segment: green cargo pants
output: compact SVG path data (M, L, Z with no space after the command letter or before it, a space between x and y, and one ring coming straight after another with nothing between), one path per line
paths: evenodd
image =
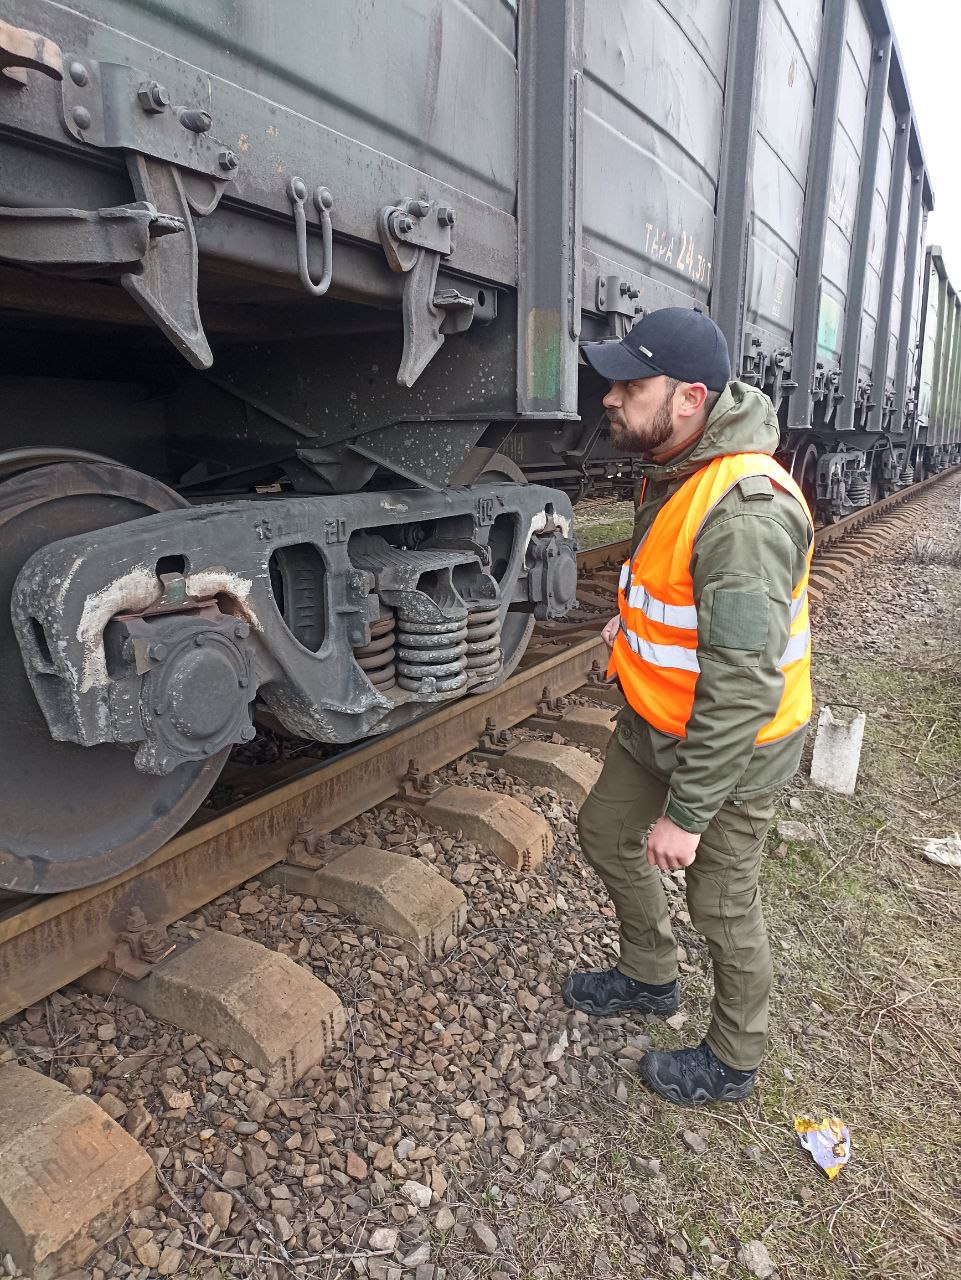
M750 1070L758 1067L766 1044L772 964L758 888L760 859L774 810L773 795L734 804L728 801L702 834L694 862L686 869L687 903L693 926L706 940L713 960L714 996L707 1043L722 1061L735 1069ZM678 976L676 941L671 928L668 904L660 872L647 863L646 836L648 828L664 811L668 785L638 762L613 735L602 772L579 813L580 844L588 861L602 879L614 903L620 926L620 971L637 980L654 984L670 983Z

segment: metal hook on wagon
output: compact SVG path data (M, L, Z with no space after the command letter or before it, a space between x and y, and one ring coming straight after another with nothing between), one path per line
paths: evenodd
M307 254L307 225L305 207L308 187L301 177L293 177L288 181L287 194L293 208L297 249L297 262L300 281L307 292L316 297L322 296L328 291L332 276L332 225L329 211L333 203L331 192L325 187L316 187L313 196L313 202L320 216L323 242L324 268L321 280L317 284L311 279Z

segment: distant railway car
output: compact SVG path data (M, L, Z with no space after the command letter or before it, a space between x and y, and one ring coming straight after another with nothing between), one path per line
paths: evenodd
M961 300L948 279L940 247L931 246L926 256L923 303L923 343L920 356L916 397L917 457L919 473L931 474L961 460Z
M623 333L643 310L677 304L709 308L728 336L738 376L770 393L783 423L783 453L825 518L842 515L913 475L918 425L914 408L925 216L933 201L903 71L882 0L325 0L233 0L0 0L0 311L4 413L0 429L0 632L5 704L0 723L0 890L47 893L94 882L139 862L194 814L234 746L253 737L256 718L303 737L340 744L399 726L439 702L491 688L519 663L536 619L561 615L573 601L576 577L570 499L594 487L631 484L637 461L612 456L597 380L578 361L579 340ZM931 348L928 436L958 437L943 364L955 323Z

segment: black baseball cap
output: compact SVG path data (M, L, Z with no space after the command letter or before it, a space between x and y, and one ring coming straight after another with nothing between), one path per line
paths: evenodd
M681 382L701 382L713 391L723 391L731 377L730 353L723 333L711 318L696 308L663 308L649 313L636 322L623 339L583 343L580 349L586 362L601 376L610 381L631 381L664 375Z

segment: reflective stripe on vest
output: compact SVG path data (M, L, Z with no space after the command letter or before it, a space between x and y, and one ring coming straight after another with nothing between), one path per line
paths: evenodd
M627 628L621 618L620 627L633 652L643 657L652 664L664 668L683 670L699 673L700 669L695 650L676 645L654 643L638 636ZM789 664L805 657L810 640L810 629L804 631L790 637L778 663L779 668L783 668Z
M700 669L697 657L698 621L690 564L695 538L713 509L741 480L751 476L765 476L796 499L811 520L803 494L787 472L767 454L738 454L714 460L684 483L660 509L631 561L622 567L618 592L620 623L611 658L611 671L617 674L628 702L642 717L661 731L684 738ZM810 661L810 633L807 588L813 544L809 549L804 573L792 592L789 639L778 663L785 680L779 711L757 736L758 745L780 740L805 725L811 714Z

